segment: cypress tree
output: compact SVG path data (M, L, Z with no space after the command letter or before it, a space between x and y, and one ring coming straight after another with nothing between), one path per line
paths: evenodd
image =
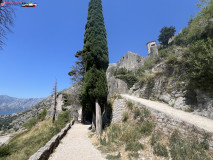
M97 134L101 134L101 130L97 131L98 126L97 125L102 126L102 122L97 122L98 115L100 121L100 113L96 113L96 111L98 106L102 106L101 107L102 112L107 101L108 90L106 76L106 70L108 67L109 62L108 55L107 36L105 27L101 0L90 0L89 5L87 21L86 28L85 26L84 44L82 57L84 62L85 72L82 91L80 96L81 102L83 107L90 110L93 114L93 119L95 114L96 114L96 130Z

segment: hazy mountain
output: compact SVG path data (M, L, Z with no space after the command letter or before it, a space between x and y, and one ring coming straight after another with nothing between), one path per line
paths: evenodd
M20 98L10 97L6 95L0 95L0 115L9 114L18 112L22 112L27 110L34 106L43 100L43 98Z

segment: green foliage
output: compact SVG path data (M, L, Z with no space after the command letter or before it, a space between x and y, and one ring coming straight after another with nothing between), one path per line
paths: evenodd
M136 152L142 149L144 149L144 145L140 143L137 141L130 141L129 143L128 141L125 147L125 150L128 151L135 151Z
M56 125L57 126L63 126L68 123L71 119L70 115L70 111L68 110L64 112L63 112L60 114L59 115L57 118L56 123L55 121Z
M198 88L202 90L206 90L211 91L213 90L213 64L213 39L212 41L209 37L208 40L201 40L196 42L191 46L190 51L191 52L189 56L188 65L188 72L190 80L190 85L192 85L195 87L193 88Z
M182 138L179 132L177 131L175 131L171 136L170 141L170 145L169 143L170 148L171 158L174 160L190 159L197 160L206 159L210 159L210 157L208 157L205 151L205 147L201 143L196 140L192 138Z
M152 135L152 136L150 140L151 147L152 146L153 146L160 140L161 136L162 135L158 132L153 134Z
M143 113L146 118L149 116L150 116L151 112L147 109L145 109L144 108Z
M132 110L134 105L133 104L132 102L128 101L127 104L127 108L130 110Z
M3 157L10 155L11 152L10 149L9 145L4 145L0 147L0 158Z
M162 145L164 144L157 143L154 147L153 150L154 148L154 154L158 155L159 156L168 157L168 152L166 146Z
M106 137L104 135L103 139L101 136L100 139L100 144L105 146L106 145L107 145Z
M112 148L116 149L115 146L118 148L120 145L125 144L126 144L126 150L131 151L143 149L143 145L138 142L142 135L141 130L141 125L130 121L129 123L115 124L111 124L107 129L106 127L105 133L101 139L100 140L101 145L104 147L106 152L113 151L111 150Z
M134 75L130 74L125 74L127 75L117 75L116 78L123 80L127 85L129 90L136 82L137 84L138 80Z
M10 125L11 122L17 118L17 116L9 116L5 118L0 118L0 130L12 129L10 128L14 127Z
M155 126L155 124L153 122L149 121L144 121L144 123L142 125L141 129L140 129L142 133L146 135L150 135L152 132Z
M71 80L75 81L73 82L78 82L83 80L83 77L85 73L85 67L84 69L85 64L83 63L85 63L82 56L83 52L82 51L78 51L75 55L75 56L78 60L74 63L76 64L72 66L72 70L67 74L72 77Z
M141 113L139 109L137 108L133 110L134 118L135 119L139 116L140 116Z
M119 68L114 71L114 76L119 79L123 80L127 85L129 89L137 82L138 82L138 80L134 74L130 71L126 71L128 70L124 68Z
M173 66L177 63L178 59L177 61L177 56L173 53L171 54L169 54L168 57L165 62L168 66L169 63L169 65L173 65Z
M122 121L125 122L129 119L129 114L126 110L124 113L123 111L122 117Z
M106 157L106 159L111 160L119 160L121 157L121 153L119 151L118 155L109 155L109 153Z
M13 136L9 142L8 145L2 146L0 148L0 160L25 160L29 159L30 156L36 152L47 143L50 139L64 128L66 124L70 121L70 118L68 112L62 112L58 117L58 119L54 122L56 123L52 123L51 119L45 120L41 122L38 123L38 125L35 125L30 128L31 129L20 133Z
M38 114L38 116L31 119L23 125L25 128L29 130L39 122L45 120L45 119L47 112L46 108L45 106L42 112Z
M171 26L169 27L163 27L160 32L160 34L158 38L158 40L162 45L167 46L168 44L169 39L173 37L175 32L176 32L176 31L175 27Z
M159 59L157 58L159 57L147 57L145 63L144 61L144 65L139 69L138 70L136 73L136 75L140 77L140 76L144 76L145 70L149 70L152 69L152 68L156 63Z
M39 122L38 118L36 117L37 118L33 118L31 119L23 125L25 128L29 130Z
M207 0L204 4L204 1L202 0L198 5L201 9L200 11L195 18L191 19L190 20L188 27L184 28L180 34L175 38L174 43L177 45L186 46L189 44L191 44L199 40L205 39L208 37L213 37L213 24L210 20L213 16L213 1L211 0Z
M137 152L132 152L128 154L129 159L131 160L133 156L134 159L135 158L139 158L139 153Z
M142 86L145 84L147 84L147 87L152 88L154 87L154 81L156 77L155 75L151 74L144 73L142 77L141 77L139 81L141 87Z
M47 110L46 107L44 107L42 112L38 115L38 120L42 121L45 120L46 114L47 114Z
M126 70L128 69L125 68L119 68L114 71L114 76L121 75L131 74L132 72Z
M187 108L186 107L185 112L194 112L194 109L191 107Z
M108 67L109 62L108 55L107 36L105 27L101 0L90 0L89 4L87 22L85 29L84 40L84 44L82 56L84 63L85 72L83 82L82 93L81 91L80 99L81 103L84 108L89 108L90 111L95 111L95 103L97 99L101 106L106 105L107 101L108 90L106 76L106 71Z

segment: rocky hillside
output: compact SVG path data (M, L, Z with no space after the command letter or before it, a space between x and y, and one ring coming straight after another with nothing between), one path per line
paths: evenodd
M204 7L203 7L196 17L192 19L187 27L183 29L180 33L171 39L169 45L165 46L155 45L154 51L152 48L148 48L150 54L145 58L140 56L135 54L130 52L127 53L118 63L110 65L107 71L107 78L109 83L108 87L109 87L110 96L117 93L123 93L130 94L134 96L164 102L175 108L201 115L213 119L213 51L213 20L212 22L213 14L213 3L209 3Z
M0 121L1 119L0 126L0 131L3 130L10 130L12 131L21 129L23 124L27 122L29 120L33 118L43 111L44 106L47 110L47 117L51 117L53 114L53 99L52 95L44 99L35 105L31 108L24 112L12 114L13 115L1 116L0 117ZM75 110L79 110L80 108L79 102L77 97L81 90L81 85L80 83L76 83L69 88L62 91L58 92L57 98L56 115L57 115L63 111L64 110L68 109Z
M22 99L18 98L10 97L6 95L0 95L0 115L10 114L12 113L23 112L29 109L37 104L43 100L43 98L32 98Z

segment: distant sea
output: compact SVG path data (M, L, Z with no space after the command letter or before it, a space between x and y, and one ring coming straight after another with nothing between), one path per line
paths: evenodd
M7 115L12 114L17 112L12 111L8 112L0 111L0 115Z

